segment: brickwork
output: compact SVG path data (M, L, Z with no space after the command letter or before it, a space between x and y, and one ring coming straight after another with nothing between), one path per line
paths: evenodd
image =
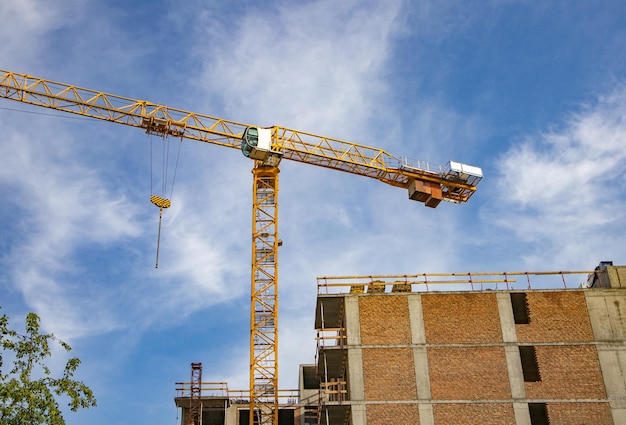
M609 403L548 403L547 408L550 425L614 425Z
M434 422L438 425L516 425L513 405L508 403L484 403L482 404L435 404L433 410Z
M584 291L566 290L562 291L526 291L529 324L512 324L513 315L507 303L508 294L496 291L457 293L421 293L419 299L413 294L357 295L361 345L352 357L363 370L355 380L363 386L358 399L366 402L365 409L359 411L368 425L397 424L419 424L418 384L425 401L432 399L432 415L436 425L456 424L473 425L516 425L511 385L516 391L518 401L545 402L551 425L613 425L611 408L608 402ZM515 337L518 344L535 346L540 382L523 382L522 365L515 363L517 358ZM532 370L532 364L524 358L524 366ZM508 342L503 342L503 325ZM423 317L410 317L421 311ZM597 303L595 310L604 306ZM416 377L416 367L421 375Z
M392 424L405 425L419 425L419 410L417 404L367 404L366 409L367 425L388 425Z
M536 291L538 292L528 291L527 295L530 324L516 324L517 337L519 342L586 342L594 339L584 294L580 291L570 292L562 291L556 292Z
M436 400L494 400L511 399L511 393L504 347L490 346L468 347L454 347L428 348L427 352L430 371L430 379L432 398Z
M412 349L408 348L364 348L362 352L365 399L371 401L400 400L417 400L417 392L413 354Z
M430 344L437 344L499 342L503 341L496 296L494 293L466 293L434 294L422 294L422 304L426 338L426 342Z
M542 382L525 382L528 399L573 399L577 398L588 399L605 399L606 395L596 348L590 345L579 346L566 345L562 346L536 346L537 361Z
M372 295L368 296L359 296L360 329L361 339L362 345L411 344L411 333L409 317L408 300L408 296L399 296L383 295L379 296Z

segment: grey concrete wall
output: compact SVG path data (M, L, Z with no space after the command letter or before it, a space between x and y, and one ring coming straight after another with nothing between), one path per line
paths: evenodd
M610 284L612 288L626 288L626 266L607 266L607 273L609 278Z
M626 425L626 292L622 289L589 289L585 294L592 328L597 345L598 356L608 399L610 404L615 425ZM626 271L624 267L611 267L613 273L618 274L617 279L622 279L620 285L626 283L626 279L619 277L620 273ZM616 278L611 277L611 286L615 288Z

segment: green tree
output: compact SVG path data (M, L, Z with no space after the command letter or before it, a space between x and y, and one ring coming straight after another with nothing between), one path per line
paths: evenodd
M0 316L0 425L66 425L57 399L62 397L69 400L68 405L72 411L97 405L92 391L83 383L72 378L80 363L80 359L73 357L66 361L62 376L55 378L45 361L51 354L50 345L51 341L59 344L68 352L72 349L68 344L58 339L52 334L40 334L40 318L35 313L28 313L25 322L25 336L9 328L9 318L5 315ZM6 372L3 363L4 358L12 359L12 368Z

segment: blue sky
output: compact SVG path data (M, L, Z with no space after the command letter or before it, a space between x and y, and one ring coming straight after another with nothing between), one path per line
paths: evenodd
M281 164L279 231L284 244L280 252L280 387L297 387L297 364L313 362L315 348L313 322L317 276L475 271L588 270L604 259L625 265L626 197L626 4L622 1L365 1L106 1L23 0L0 3L0 68L242 122L289 127L385 149L395 155L445 164L449 159L482 167L485 177L471 201L462 205L443 203L434 210L408 200L406 192L369 179L286 161ZM66 417L68 424L175 424L174 382L188 379L190 362L203 362L205 380L227 381L232 389L247 389L251 219L251 162L233 149L183 141L171 208L164 213L159 269L154 268L159 211L151 203L150 145L160 142L131 127L69 117L0 99L1 157L0 178L0 305L16 324L31 310L41 315L45 328L70 343L83 362L78 376L94 389L100 407Z

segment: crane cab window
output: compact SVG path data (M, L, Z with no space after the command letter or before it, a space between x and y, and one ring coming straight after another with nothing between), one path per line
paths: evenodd
M249 157L254 147L258 146L258 135L259 135L257 127L247 127L243 135L241 148L244 156Z

